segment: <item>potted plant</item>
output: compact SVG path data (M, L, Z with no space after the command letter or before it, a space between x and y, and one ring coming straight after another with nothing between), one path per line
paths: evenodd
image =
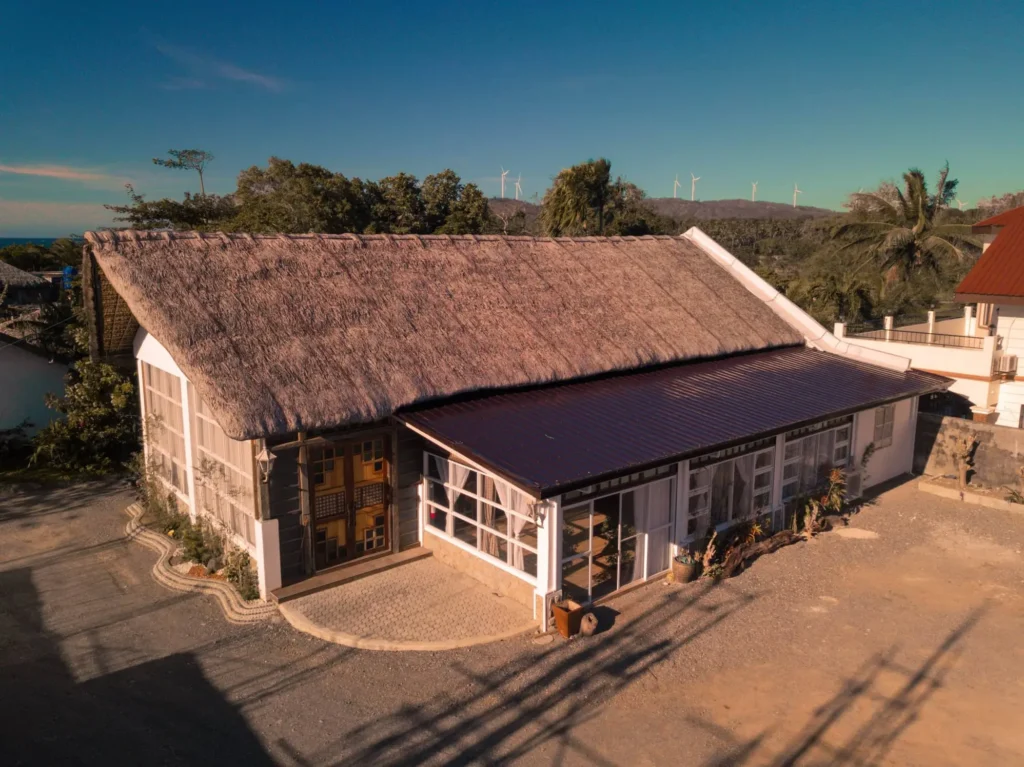
M557 630L564 638L568 639L580 632L581 621L585 611L583 606L572 600L563 600L552 605Z
M677 582L686 583L694 580L700 575L701 565L700 557L695 554L684 550L679 553L672 561L672 571L673 579Z

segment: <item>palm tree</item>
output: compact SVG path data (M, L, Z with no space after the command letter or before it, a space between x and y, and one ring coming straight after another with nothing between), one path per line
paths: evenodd
M596 223L596 234L603 233L608 205L613 192L610 177L611 162L602 158L564 169L556 176L553 184L544 197L541 217L545 230L551 236L572 236L593 234L592 225Z
M960 261L965 258L963 244L978 245L970 235L970 225L944 222L940 214L955 198L958 181L949 179L948 162L940 172L934 195L928 193L924 174L915 167L903 174L904 185L902 190L892 184L884 184L874 192L851 193L847 206L853 219L833 229L833 238L852 238L843 248L866 246L869 257L865 264L877 261L888 282L907 279L913 272L923 269L937 272L942 256L950 256Z

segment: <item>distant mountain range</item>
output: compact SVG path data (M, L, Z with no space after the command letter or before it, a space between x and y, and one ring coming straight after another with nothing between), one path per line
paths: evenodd
M682 221L690 220L739 219L784 219L817 218L837 215L837 211L815 207L803 206L794 207L784 203L738 199L695 201L671 198L647 198L644 202L659 215ZM521 209L525 214L528 222L535 220L540 211L540 206L533 203L505 198L493 198L488 201L491 209L497 216L510 215Z

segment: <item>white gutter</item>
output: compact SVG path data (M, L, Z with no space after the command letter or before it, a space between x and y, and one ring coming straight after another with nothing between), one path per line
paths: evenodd
M901 372L910 370L911 360L897 355L851 344L835 336L696 226L692 227L680 236L695 244L726 270L746 288L765 303L781 318L804 335L807 344L817 349Z

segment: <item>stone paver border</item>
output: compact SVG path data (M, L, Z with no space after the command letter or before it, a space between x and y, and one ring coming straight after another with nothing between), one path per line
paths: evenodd
M278 613L276 606L270 603L251 604L244 601L232 586L220 581L189 576L174 571L170 566L170 559L176 548L175 544L140 523L144 512L139 504L133 503L125 509L130 518L125 529L125 537L158 553L159 557L152 571L155 580L166 588L182 592L201 592L213 595L221 607L228 621L235 623L252 623L269 619Z
M1014 503L998 498L968 490L964 491L962 495L957 488L945 486L927 478L922 478L918 483L918 488L922 491L944 498L1006 511L1020 514L1024 513L1024 505Z
M529 633L538 631L537 623L532 621L528 624L502 633L442 641L389 640L355 635L333 630L313 622L289 603L285 602L278 605L279 612L293 628L329 642L358 649L395 652L408 651L431 652L444 651L471 647L509 639Z

